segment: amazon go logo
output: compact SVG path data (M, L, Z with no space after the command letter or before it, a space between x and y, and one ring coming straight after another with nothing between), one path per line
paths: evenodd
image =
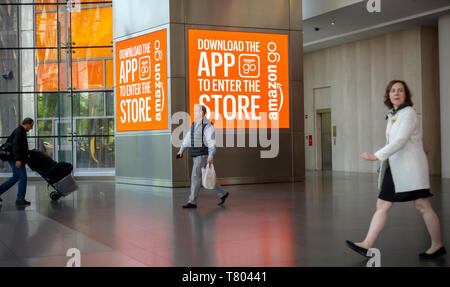
M151 71L150 56L144 56L140 58L139 59L139 76L140 80L145 80L150 79L151 73Z
M260 75L260 60L258 55L250 54L241 54L239 57L239 75L243 78L258 78Z

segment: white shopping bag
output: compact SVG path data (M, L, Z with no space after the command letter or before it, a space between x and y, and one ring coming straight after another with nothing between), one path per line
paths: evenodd
M213 164L207 164L205 168L202 168L202 184L204 188L209 189L214 189L216 182L216 176Z

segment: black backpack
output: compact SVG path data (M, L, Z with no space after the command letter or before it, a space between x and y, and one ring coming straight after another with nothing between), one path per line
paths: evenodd
M13 159L12 150L12 145L9 141L9 137L7 141L5 144L4 144L0 146L0 159L4 161L10 161Z

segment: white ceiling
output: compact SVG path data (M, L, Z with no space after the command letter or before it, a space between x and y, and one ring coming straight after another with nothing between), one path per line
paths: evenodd
M437 19L442 15L450 13L450 0L381 0L381 13L369 13L366 8L367 1L364 1L331 11L327 13L307 19L303 21L303 29L304 53L308 52L372 37L391 32L405 29L416 26L425 25L423 26L437 25ZM330 25L331 21L335 21L335 26ZM320 31L315 31L316 26L320 28Z

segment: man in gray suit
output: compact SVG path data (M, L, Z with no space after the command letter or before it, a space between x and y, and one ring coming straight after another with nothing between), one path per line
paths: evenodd
M202 175L201 168L205 168L207 164L213 163L213 157L216 151L215 133L215 129L211 122L205 117L206 113L206 107L202 105L194 105L194 114L195 120L185 137L178 153L179 157L182 157L184 151L188 146L193 160L193 166L191 180L191 191L188 203L182 206L184 208L197 208L197 201L198 193L201 187L202 179ZM229 194L228 192L224 191L220 185L216 182L214 189L220 199L218 205L222 205L225 201Z

